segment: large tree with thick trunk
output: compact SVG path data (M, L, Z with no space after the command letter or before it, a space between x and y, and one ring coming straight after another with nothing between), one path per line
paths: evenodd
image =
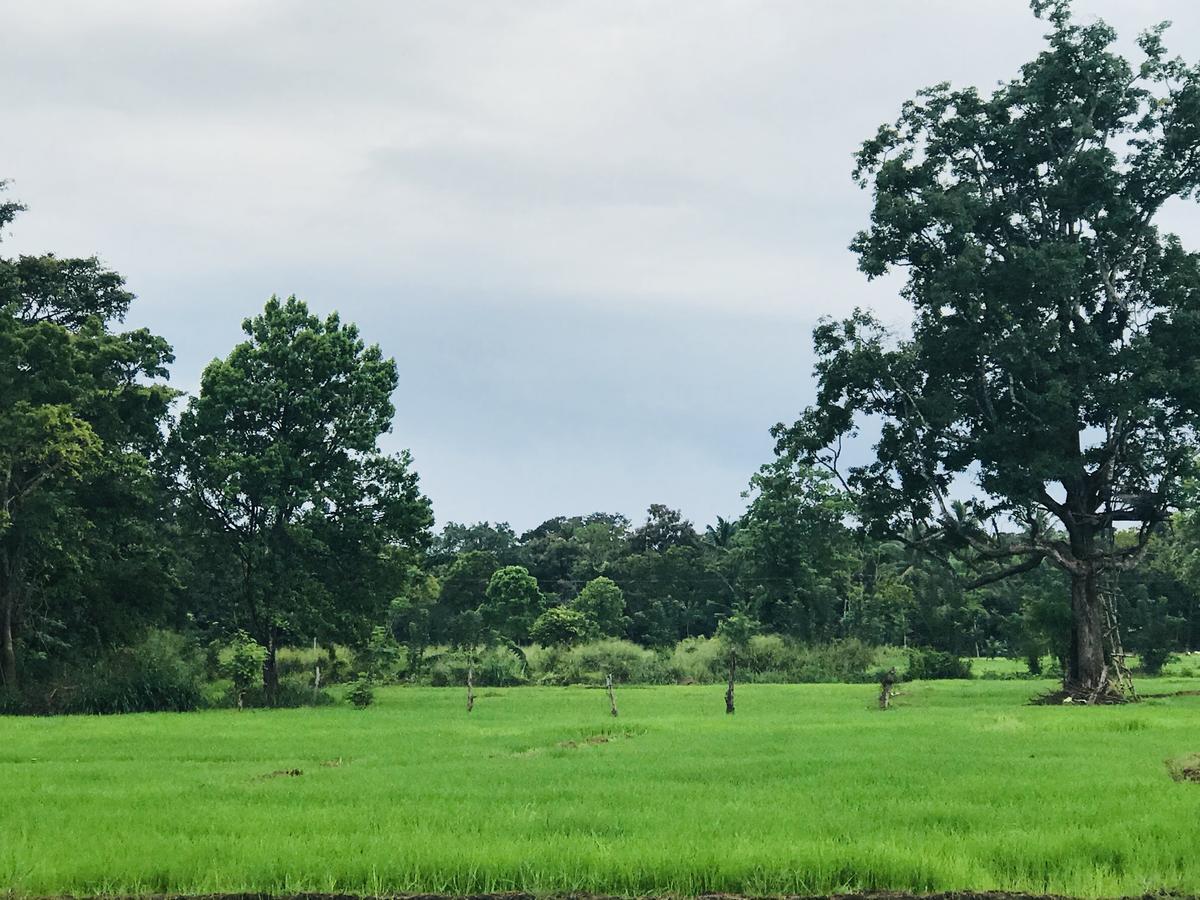
M1067 1L1034 0L1033 11L1051 23L1045 50L990 95L942 84L922 91L858 151L855 177L874 194L870 226L852 241L861 269L871 278L901 267L914 316L910 328L895 334L866 312L816 328L818 399L796 425L776 429L782 451L837 466L840 442L867 419L882 427L873 461L842 472L877 531L911 536L932 552L950 552L979 566L979 584L1050 562L1069 574L1074 625L1067 686L1084 692L1103 689L1108 672L1099 586L1107 572L1135 566L1154 527L1178 504L1180 486L1195 469L1200 388L1200 258L1155 224L1167 203L1195 198L1200 180L1200 69L1166 55L1161 24L1139 38L1144 60L1136 65L1112 51L1115 34L1104 22L1075 23ZM1137 540L1112 542L1106 538L1120 527L1136 528ZM947 498L972 494L964 512Z

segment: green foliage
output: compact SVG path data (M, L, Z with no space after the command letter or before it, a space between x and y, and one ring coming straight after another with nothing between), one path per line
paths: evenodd
M284 647L277 652L277 663L281 680L290 677L306 679L310 684L315 681L316 668L320 668L322 685L330 685L351 680L360 668L357 656L350 648L339 645L314 648L310 645L302 647Z
M871 669L877 664L875 649L855 639L835 641L824 644L804 645L776 635L755 635L750 638L738 660L739 677L749 682L806 683L834 682L853 683L871 681ZM694 638L682 641L674 649L669 659L669 668L676 681L696 683L713 683L726 678L727 652L717 639Z
M263 665L267 657L267 650L245 631L239 631L229 641L219 658L221 675L230 680L236 697L240 697L261 679Z
M176 392L160 382L172 357L167 342L145 330L113 332L133 299L120 276L93 258L62 258L50 254L0 259L0 487L0 624L0 683L16 691L20 668L19 653L40 646L64 650L85 635L92 641L130 638L139 625L142 590L166 589L168 579L137 531L139 520L155 516L154 497L150 498L150 461L161 444L161 427ZM6 227L22 206L9 202L0 204L0 228ZM136 567L140 576L127 585L117 583Z
M342 323L336 314L320 320L294 297L282 302L273 297L260 315L242 323L247 339L203 371L199 393L182 412L170 445L194 525L210 542L200 569L237 570L237 590L216 595L230 600L210 612L217 620L256 622L254 637L269 649L263 685L273 691L274 649L290 638L315 633L352 638L363 621L382 620L387 601L384 594L425 544L432 517L407 453L389 457L378 450L377 440L390 429L394 411L390 397L397 386L396 366L374 345L366 346L354 325Z
M375 700L374 681L367 672L360 672L357 676L349 685L345 696L347 701L357 709L364 709L372 705Z
M616 582L606 576L600 576L587 582L576 597L571 602L571 606L582 614L595 625L600 635L607 637L620 637L624 632L627 624L624 593Z
M489 552L470 550L457 557L441 580L439 602L432 612L431 635L434 642L443 642L458 646L465 646L476 642L483 623L477 611L485 601L490 578L499 567L498 559Z
M1077 24L1066 2L1034 5L1051 19L1046 49L989 94L940 84L922 91L861 146L854 175L872 194L871 224L852 241L862 271L872 278L903 268L913 322L899 335L863 310L840 322L824 320L815 330L817 401L792 428L777 428L781 458L835 465L840 442L867 419L881 423L873 460L844 473L858 501L860 515L874 534L908 535L927 550L954 555L983 571L981 583L1049 561L1071 576L1085 601L1076 605L1069 678L1082 685L1096 685L1105 666L1097 576L1112 565L1113 554L1136 559L1137 546L1108 550L1102 537L1113 523L1139 522L1139 544L1184 500L1183 487L1196 472L1200 377L1200 258L1159 225L1164 207L1200 192L1200 68L1166 55L1160 27L1139 40L1146 61L1136 66L1113 50L1116 34L1100 19ZM977 496L956 510L947 499L949 488L970 479ZM1021 533L998 535L988 527L992 518L1017 520Z
M387 617L392 637L404 646L409 677L419 676L426 649L433 643L436 614L439 606L441 586L434 576L415 571L409 576L410 588L406 595L392 599Z
M761 624L745 611L740 611L725 619L719 624L716 635L716 639L725 656L736 656L740 658L745 656L751 640L761 629Z
M177 633L161 629L150 629L133 644L110 649L94 660L85 660L67 669L48 689L29 694L27 712L105 714L164 711L183 712L197 709L204 705L203 681L204 671L203 652L195 642Z
M529 676L527 665L508 648L492 646L474 653L475 665L474 669L475 685L479 687L494 686L513 686L527 683ZM471 654L465 651L453 651L440 654L433 658L428 666L428 680L431 685L437 687L460 686L465 683Z
M546 646L557 645L567 647L576 645L587 639L596 629L594 623L580 610L565 606L552 606L541 614L530 629L530 637L533 642Z
M506 639L521 643L529 640L531 627L545 606L545 600L536 581L523 566L506 566L496 570L490 577L485 592L485 600L480 609L484 625Z
M927 649L915 649L909 652L908 666L905 676L906 680L966 679L971 677L971 662L960 658L953 654L942 651Z
M743 567L742 576L751 587L756 613L765 626L798 639L816 642L830 640L838 633L838 616L849 588L855 562L853 537L845 522L852 509L845 494L835 488L829 475L814 467L784 457L763 467L751 480L750 502L736 541L735 559Z
M359 661L369 679L378 684L396 680L403 661L403 652L391 635L388 629L376 625L372 630L366 646L359 656Z
M531 670L535 681L540 684L603 684L606 675L611 674L617 683L630 684L664 684L673 680L669 667L659 654L628 641L617 639L603 639L556 652L545 652L530 655Z

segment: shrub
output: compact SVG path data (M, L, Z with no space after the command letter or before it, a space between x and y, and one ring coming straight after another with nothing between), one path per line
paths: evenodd
M334 704L335 700L326 690L317 690L314 685L314 680L311 674L297 672L281 677L274 702L268 703L261 681L254 684L242 693L243 706L251 708L294 708ZM237 706L237 694L232 687L232 683L227 680L223 682L225 690L211 705L230 708Z
M234 697L239 708L243 705L245 694L261 680L263 664L267 656L267 650L259 644L243 630L235 634L219 657L220 673L231 681Z
M592 642L556 652L547 650L531 655L531 667L536 680L543 684L603 684L606 675L611 674L617 683L657 684L670 682L671 678L667 667L655 652L628 641L617 639L608 639Z
M526 683L528 679L526 667L522 660L508 648L488 648L477 655L474 678L476 686L512 686ZM467 654L463 651L444 652L432 659L429 669L429 681L432 686L457 686L465 684L468 667Z
M372 679L364 672L360 672L355 680L351 682L345 696L346 700L352 704L355 708L364 709L373 704L375 697Z
M54 713L110 714L149 711L190 711L204 705L204 656L200 647L184 635L164 629L148 629L136 643L112 649L104 653L90 665L80 664L63 673L37 706Z
M361 682L364 671L369 678L376 682L391 682L399 680L400 674L404 668L403 649L395 640L388 629L376 625L372 630L365 649L360 655L359 660L362 669L352 683Z
M361 667L356 654L347 648L339 645L331 645L327 647L314 648L310 646L281 648L278 652L278 666L281 679L291 674L306 676L310 681L314 678L316 667L320 667L322 684L333 684L351 680Z
M723 677L723 666L721 660L721 648L716 639L701 637L683 639L675 647L670 655L668 665L674 680L678 682L692 682L702 684L712 683Z
M1139 667L1142 673L1149 676L1156 676L1162 673L1163 669L1171 659L1172 653L1166 646L1160 645L1153 646L1143 646L1138 653Z
M804 683L866 683L874 680L871 670L876 664L876 650L859 639L850 638L800 648L789 668L793 681Z
M738 665L748 671L763 676L772 671L782 674L786 672L791 653L787 643L782 636L774 634L757 634L750 638L742 660Z
M906 680L964 679L971 677L971 662L948 652L926 649L915 649L910 652Z
M26 704L24 696L18 691L4 686L0 686L0 715L18 715L26 711Z
M545 646L557 645L573 646L583 642L596 627L581 610L564 606L553 606L541 613L530 629L530 637L535 643Z
M578 595L571 602L571 607L580 611L594 624L601 635L608 636L617 636L623 632L628 620L624 617L625 605L624 594L619 586L609 578L600 576L585 584Z

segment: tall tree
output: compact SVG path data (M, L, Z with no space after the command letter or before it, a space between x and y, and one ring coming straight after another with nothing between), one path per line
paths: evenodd
M523 566L507 566L498 569L490 577L485 592L485 599L480 609L484 625L509 641L519 643L528 641L531 627L546 606L545 599L540 590L537 581Z
M1085 693L1103 690L1108 675L1099 584L1106 573L1136 565L1154 528L1178 502L1180 486L1195 469L1200 379L1200 258L1155 225L1162 208L1174 198L1194 198L1200 185L1200 70L1166 54L1161 25L1140 36L1145 60L1137 67L1111 49L1116 34L1103 22L1075 23L1068 0L1033 0L1033 11L1050 22L1047 48L989 96L943 84L924 90L859 150L855 176L874 196L871 225L852 241L861 269L871 278L898 267L908 271L904 295L915 311L910 333L893 336L866 312L816 328L818 401L792 429L779 429L782 450L835 464L839 443L865 414L883 422L874 462L850 469L847 481L862 498L864 513L881 530L901 535L914 520L946 549L983 567L985 582L1050 561L1069 575L1074 626L1066 686ZM947 496L972 480L977 490L966 521L952 514ZM1105 539L1120 522L1137 525L1138 539L1124 546ZM1021 535L1002 541L979 523L1018 522Z
M845 493L835 485L831 476L820 468L783 458L762 467L751 479L750 502L737 534L738 586L742 595L753 603L758 617L769 627L810 642L828 640L839 635L850 594L850 580L857 563L854 536L845 522L853 509Z
M236 562L239 585L223 625L243 628L267 648L263 685L270 699L277 691L276 651L283 640L300 636L336 636L354 609L357 621L379 621L396 586L378 578L377 567L387 560L402 568L427 542L432 517L406 452L391 457L379 451L376 441L391 428L397 373L394 360L384 358L377 345L365 345L354 324L343 324L335 314L320 320L293 296L284 302L272 297L261 314L242 323L247 338L223 360L214 360L203 372L199 395L189 402L171 439L184 498L206 529L219 537Z
M594 625L599 634L606 637L620 637L624 632L627 622L625 615L625 599L622 590L614 581L607 577L600 576L587 582L570 604L574 608L586 616Z
M93 580L103 570L114 584L126 563L139 553L129 531L117 537L140 504L151 481L149 461L159 446L161 424L175 392L159 381L172 357L167 342L143 329L118 334L110 329L122 319L132 299L120 276L93 258L64 260L50 254L0 260L0 678L9 688L17 685L21 628L30 633L39 626L32 612L35 599L44 611L50 598L58 599L76 624L87 625L95 601L112 587ZM8 201L0 205L0 230L9 224L22 207ZM65 619L54 611L42 614L42 624ZM114 514L111 498L118 498L129 509Z

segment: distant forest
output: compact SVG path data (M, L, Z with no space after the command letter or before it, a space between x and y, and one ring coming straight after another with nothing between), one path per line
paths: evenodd
M411 653L497 641L570 645L602 638L622 638L653 649L716 633L721 621L742 610L767 631L810 646L854 638L866 644L929 647L960 655L1067 656L1071 638L1070 596L1063 574L1048 565L972 590L973 572L963 563L935 559L907 542L870 535L852 497L827 470L784 452L748 478L747 507L741 516L696 527L677 510L651 504L643 522L604 512L555 517L520 535L505 523L447 523L438 530L408 454L383 455L376 442L392 425L396 364L335 315L317 317L299 300L270 300L261 314L244 322L245 340L206 368L197 397L184 397L166 380L172 349L160 335L119 329L132 298L119 276L95 260L43 256L0 259L0 458L4 463L0 547L4 687L10 692L70 688L144 640L148 629L167 629L198 648L246 638L262 649L263 691L278 692L278 653L286 646L367 646L381 629ZM1119 578L1120 613L1133 649L1146 651L1200 648L1200 533L1192 516L1180 515L1156 528L1144 566ZM9 202L0 219L6 226L21 209Z

